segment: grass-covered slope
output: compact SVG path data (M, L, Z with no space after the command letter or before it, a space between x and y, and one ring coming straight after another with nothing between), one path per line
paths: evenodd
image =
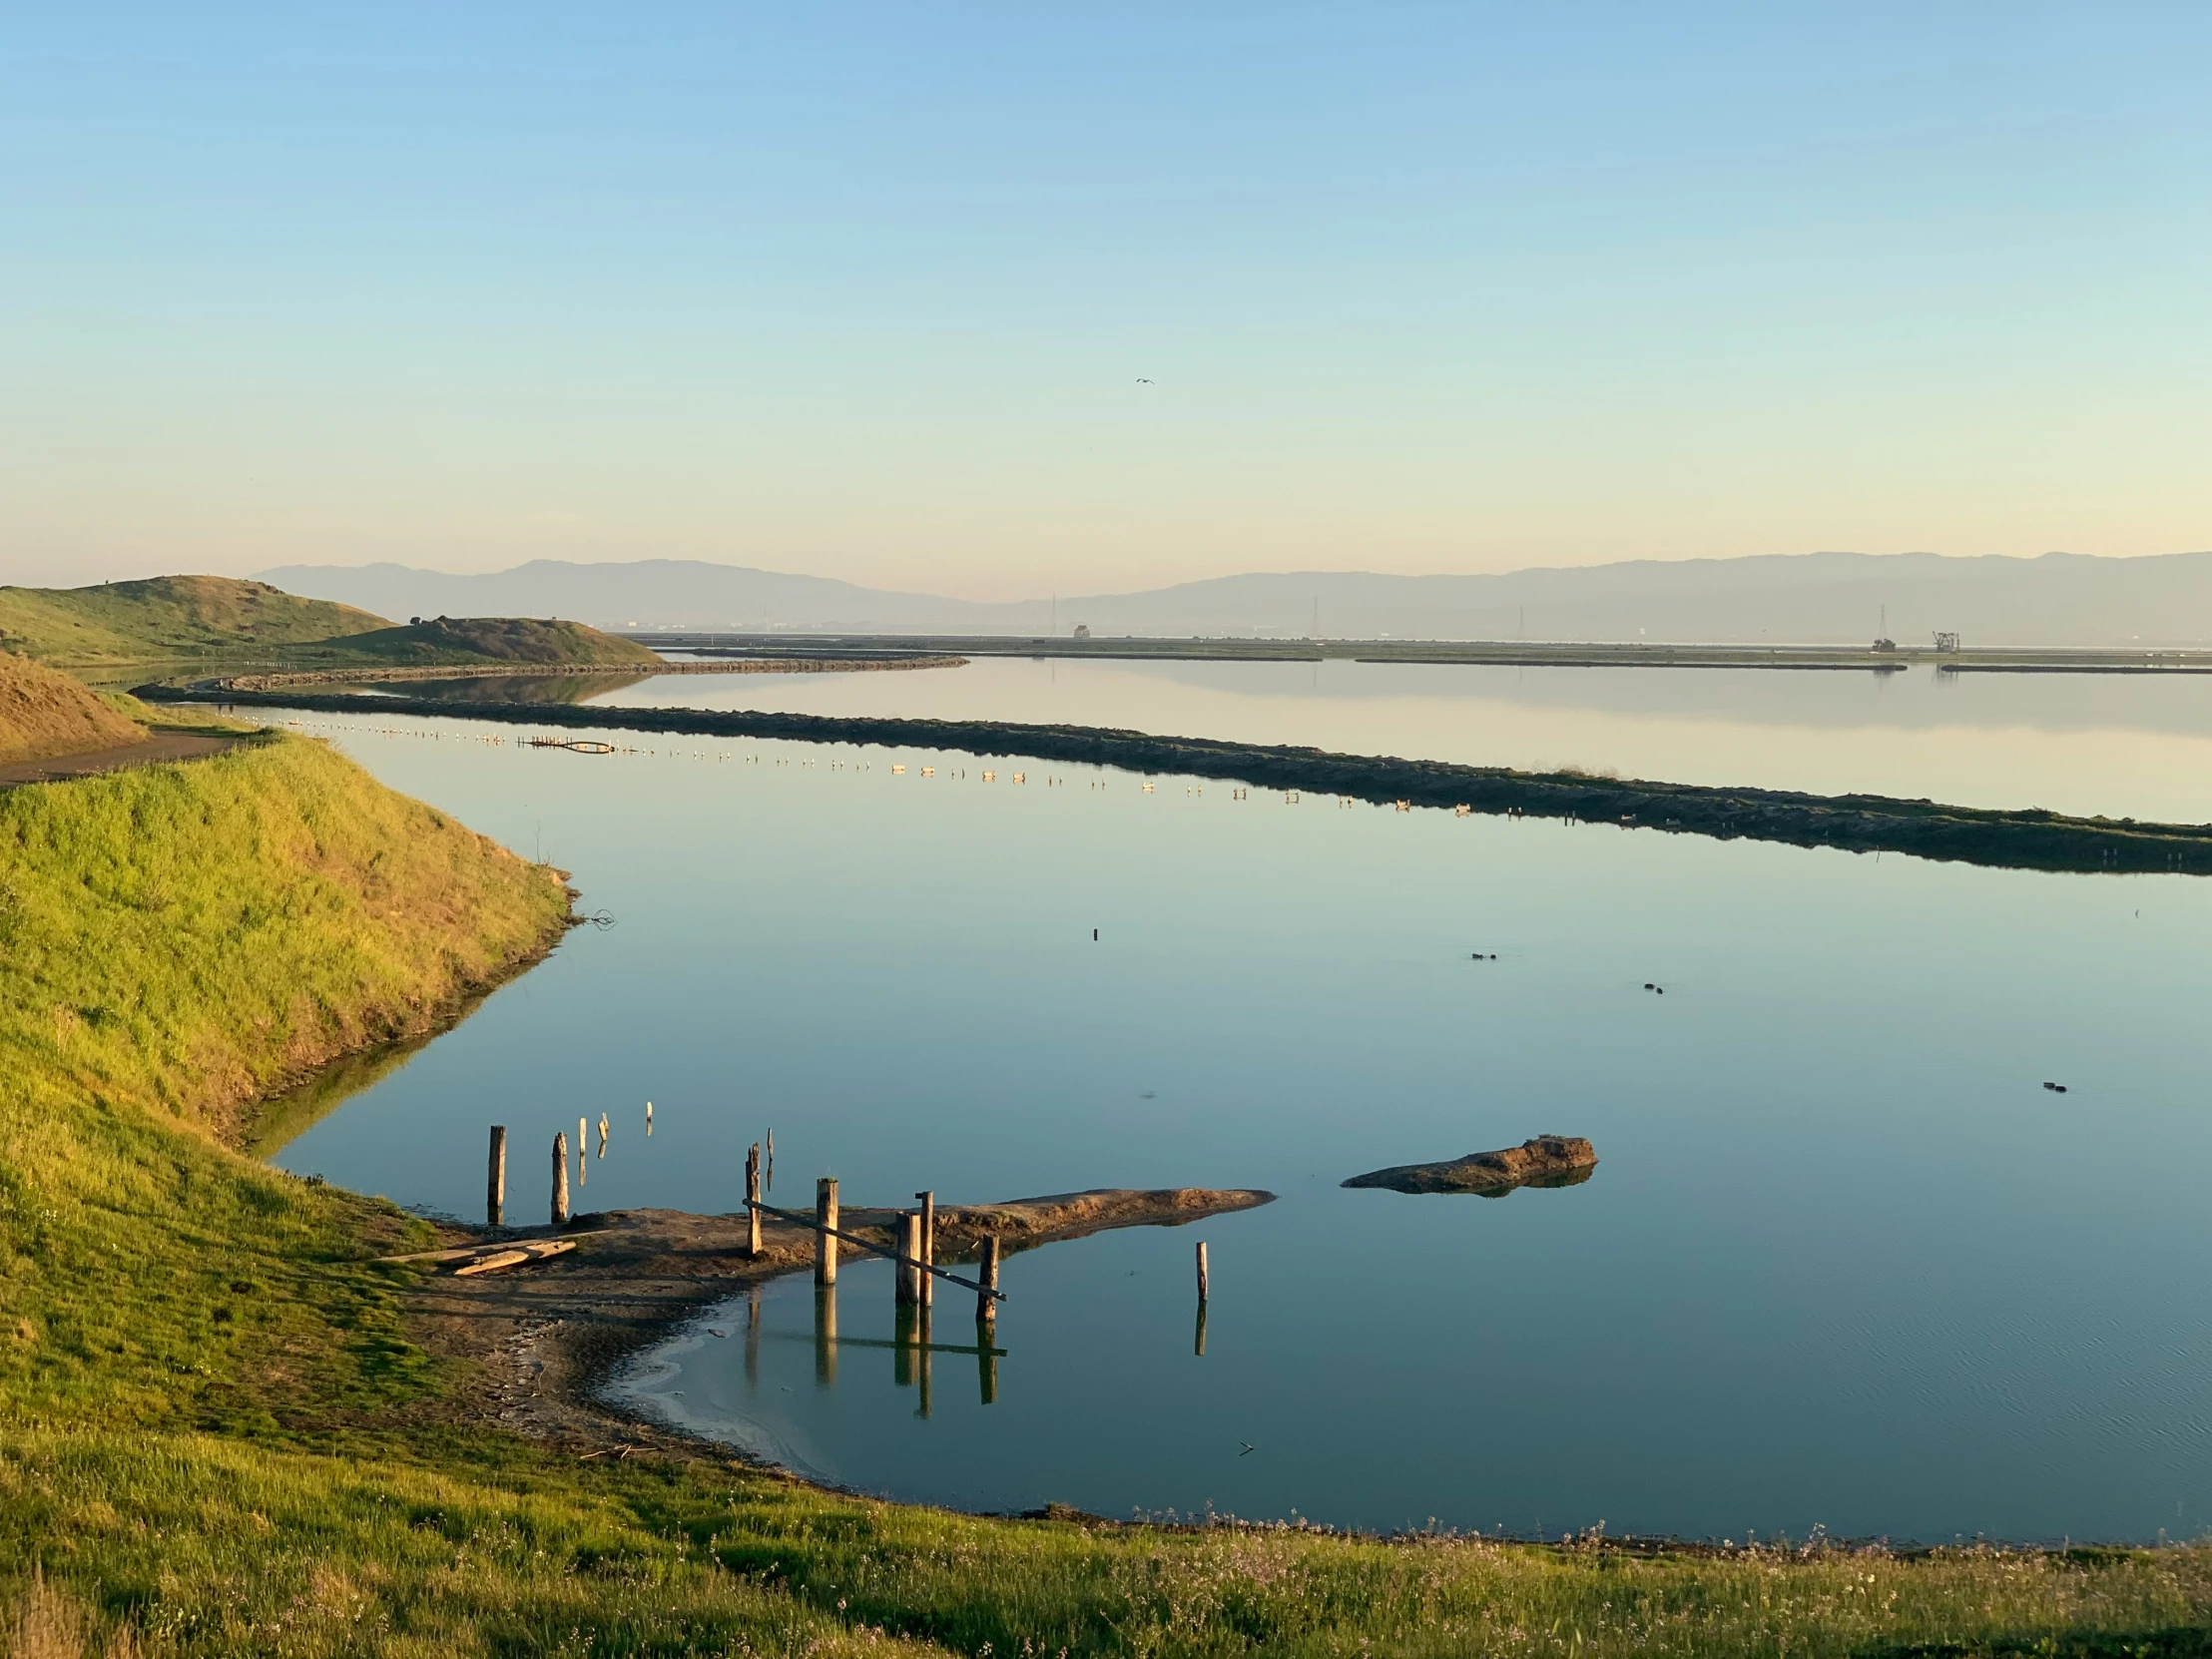
M410 1342L404 1315L409 1270L371 1260L427 1231L386 1204L275 1172L226 1148L219 1134L249 1098L315 1057L420 1021L557 934L567 907L561 884L303 739L273 739L206 761L0 794L0 1645L44 1655L1725 1655L2204 1654L2212 1550L1959 1553L1922 1559L1838 1550L1656 1556L1442 1538L1387 1544L1285 1530L1170 1530L966 1517L828 1493L703 1457L590 1458L528 1442L470 1415L457 1372Z
M86 753L135 743L145 736L144 729L112 703L97 696L77 680L21 656L0 652L0 764L40 760Z
M330 660L396 666L437 666L478 662L530 664L657 665L663 659L642 645L574 622L523 618L440 618L325 641Z
M348 606L301 598L260 582L188 574L62 590L0 586L0 648L51 661L76 665L244 655L387 627L386 620Z

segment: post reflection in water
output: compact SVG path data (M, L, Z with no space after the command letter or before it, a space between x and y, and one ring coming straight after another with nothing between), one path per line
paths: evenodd
M1194 1356L1204 1358L1206 1350L1207 1320L1207 1303L1202 1300L1197 1307L1194 1346Z
M815 1325L816 1381L819 1387L833 1387L836 1378L836 1292L833 1284L818 1285L815 1294Z
M761 1327L761 1300L759 1286L749 1290L744 1363L745 1376L749 1386L757 1390L759 1385Z
M918 1415L926 1420L931 1414L931 1373L930 1306L924 1301L916 1310L916 1325L918 1333L918 1379L919 1386ZM923 1275L923 1291L927 1292L927 1278Z

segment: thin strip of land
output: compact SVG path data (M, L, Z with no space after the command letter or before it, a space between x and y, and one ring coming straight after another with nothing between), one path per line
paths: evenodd
M1888 674L1917 665L1951 670L2089 673L2212 673L2212 652L2180 650L2037 648L1938 649L1925 646L1746 645L1607 642L1209 638L817 635L639 631L622 635L653 649L762 658L801 655L819 657L888 651L956 653L968 657L1004 656L1082 659L1286 662L1352 661L1375 664L1455 664L1476 666L1848 671Z
M237 675L220 678L209 683L227 691L260 692L322 685L360 685L497 678L624 678L628 680L663 675L719 675L889 672L966 666L963 657L939 654L894 656L881 654L864 657L800 658L796 657L664 662L640 671L636 665L611 666L600 663L485 662L427 667L356 668Z
M808 715L778 712L549 706L391 698L376 701L377 714L433 716L534 726L774 739L1020 757L1246 784L1295 795L1332 795L1372 803L1534 818L1862 852L1891 851L1930 859L2058 872L2212 873L2212 827L2073 817L2036 809L1979 809L1869 795L1820 796L1806 793L1614 779L1570 772L1543 773L1072 726ZM211 701L359 714L357 699L304 692L250 693L199 686L140 688L146 701Z

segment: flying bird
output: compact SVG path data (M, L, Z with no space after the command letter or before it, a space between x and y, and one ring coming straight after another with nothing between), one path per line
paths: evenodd
M1144 377L1138 377L1136 383L1145 384L1151 384L1155 382L1148 378Z
M1240 1445L1244 1448L1240 1451L1240 1457L1251 1453L1257 1449L1252 1443L1240 1441Z

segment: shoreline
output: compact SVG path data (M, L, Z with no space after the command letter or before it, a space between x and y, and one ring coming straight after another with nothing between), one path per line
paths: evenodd
M737 1447L618 1408L601 1393L622 1366L730 1296L814 1267L814 1229L776 1216L764 1219L761 1257L749 1256L746 1217L648 1208L574 1215L565 1226L497 1228L437 1224L440 1246L555 1237L574 1238L578 1248L518 1271L465 1279L422 1270L405 1292L411 1332L433 1355L468 1366L474 1374L454 1398L469 1416L593 1456L649 1447L726 1455L812 1486L822 1482L746 1455ZM946 1204L937 1209L940 1265L964 1260L988 1230L1003 1239L1007 1256L1120 1228L1181 1225L1264 1206L1276 1196L1257 1189L1099 1189L991 1204ZM843 1210L839 1227L892 1249L897 1210L857 1205ZM843 1244L839 1264L869 1257L859 1245ZM967 1294L945 1286L942 1301L957 1306ZM390 1263L391 1271L415 1272L410 1264Z
M738 737L940 751L1108 766L1137 774L1184 776L1410 808L1450 809L1470 815L1547 818L1585 824L1862 852L1896 852L1924 858L2061 873L2212 873L2212 827L2064 816L2038 809L1979 809L1870 795L1820 796L1800 792L1680 784L1334 753L1312 748L1163 736L1122 729L992 722L806 715L770 712L516 704L379 697L373 712L547 727ZM142 686L136 695L155 703L209 703L360 714L360 698L327 694L226 691L205 684L188 687Z

